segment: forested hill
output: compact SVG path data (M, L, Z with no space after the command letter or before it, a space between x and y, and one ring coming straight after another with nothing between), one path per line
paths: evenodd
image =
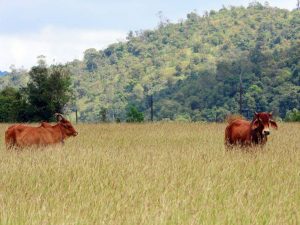
M0 71L0 76L3 76L7 74L9 72L4 71Z
M278 116L284 118L287 111L300 108L300 10L289 11L255 3L251 3L247 8L241 7L224 8L218 11L211 11L200 16L193 12L187 15L187 19L179 23L174 24L167 21L161 21L157 29L129 33L126 42L116 43L103 50L90 49L86 50L83 61L76 60L67 64L72 73L76 98L74 103L78 110L82 121L98 121L102 119L114 120L118 119L125 120L127 110L129 105L135 105L139 111L144 112L146 119L150 118L150 106L153 101L154 120L169 119L178 119L218 121L222 120L227 113L238 113L239 109L240 77L242 82L242 107L244 115L251 114L255 111L271 111ZM0 86L22 84L26 83L24 72L16 71L0 80Z

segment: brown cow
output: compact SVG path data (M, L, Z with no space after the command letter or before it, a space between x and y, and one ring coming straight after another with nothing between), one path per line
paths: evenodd
M61 114L57 113L55 115L57 119L58 123L56 125L52 125L43 121L39 127L33 127L21 124L11 126L6 130L5 135L5 141L7 149L14 147L18 147L20 148L32 146L44 146L59 143L63 143L65 139L71 136L75 136L78 134L70 122L64 118Z
M278 128L276 122L272 120L272 114L264 112L258 113L255 112L253 120L251 122L243 119L235 119L229 122L228 126L226 127L225 134L225 145L228 147L236 145L244 146L263 145L267 142L267 137L270 133L270 126L277 129Z

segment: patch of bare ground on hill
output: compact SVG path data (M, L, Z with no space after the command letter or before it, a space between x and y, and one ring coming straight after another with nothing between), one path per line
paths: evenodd
M86 125L82 124L75 126L79 133L77 137L68 139L64 146L44 149L28 149L21 152L6 152L4 144L4 134L7 124L0 125L0 224L106 224L267 224L300 224L300 123L278 123L279 129L272 132L265 148L246 152L236 149L227 153L224 148L224 134L225 124L183 123L155 123L153 124L112 124Z

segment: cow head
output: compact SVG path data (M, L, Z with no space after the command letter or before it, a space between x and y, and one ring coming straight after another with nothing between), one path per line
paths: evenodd
M270 126L276 129L278 128L278 127L275 121L272 120L272 113L268 113L264 112L259 113L255 112L253 121L252 122L252 128L253 130L259 128L262 134L262 135L266 135L266 136L270 134Z
M58 123L59 124L62 131L67 137L72 136L77 136L78 134L78 133L74 128L70 122L61 115L63 114L55 113L56 118Z

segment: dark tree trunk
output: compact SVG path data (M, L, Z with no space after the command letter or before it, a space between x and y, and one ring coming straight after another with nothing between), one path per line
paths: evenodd
M154 114L153 105L153 95L150 95L150 103L149 101L150 107L150 118L153 123Z
M75 115L76 125L78 122L78 117L77 108L75 111Z

